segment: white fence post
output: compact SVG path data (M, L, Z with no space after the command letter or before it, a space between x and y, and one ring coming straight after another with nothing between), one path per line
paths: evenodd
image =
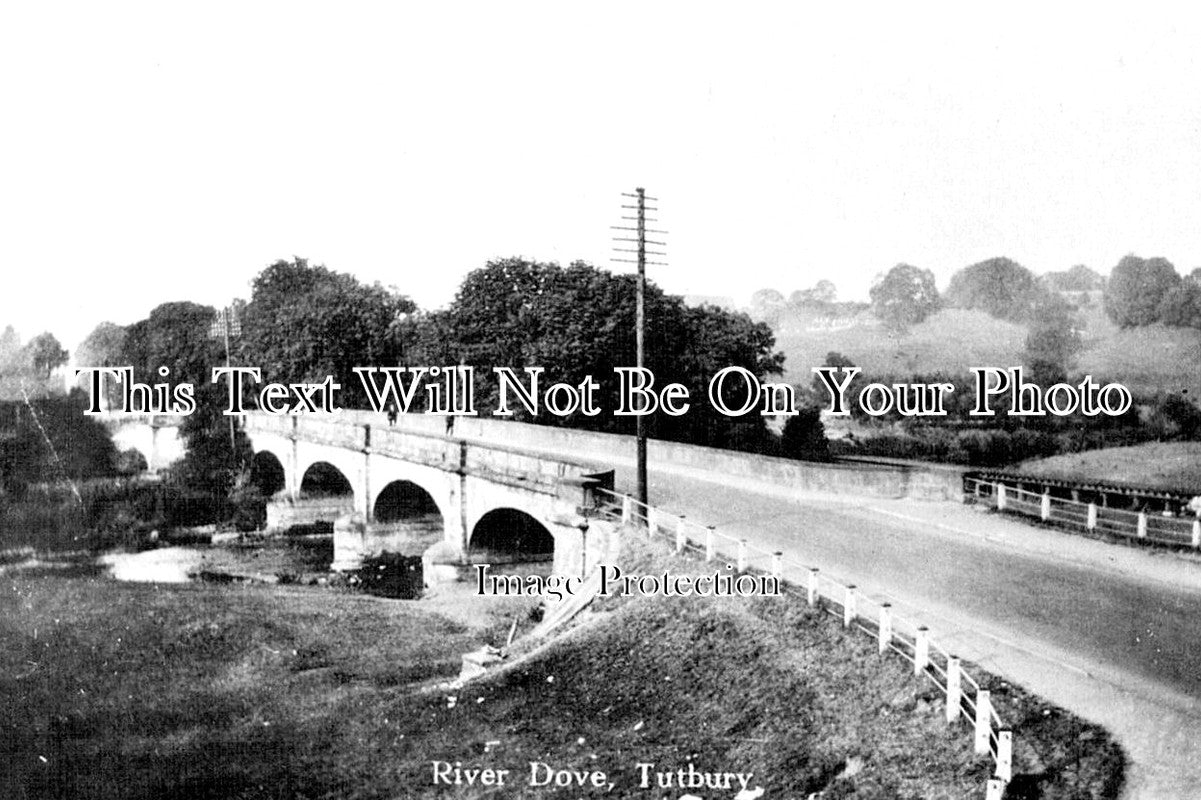
M925 672L929 662L929 638L928 629L924 626L919 626L916 632L915 641L914 672L916 676L920 676Z
M1192 524L1192 532L1191 543L1194 548L1201 548L1201 520L1195 520Z
M810 568L809 573L807 592L807 598L809 606L816 606L819 594L819 568Z
M986 795L986 800L1002 800L1005 789L1006 782L998 779L990 779L987 784Z
M996 761L996 776L1006 783L1012 779L1012 735L1011 731L1004 730L998 732L997 760Z
M844 613L843 618L844 628L849 628L856 618L856 588L854 585L846 586L844 597Z
M996 483L996 506L998 510L1004 510L1006 507L1006 489L1005 485L1001 483Z
M960 670L960 659L952 656L947 659L946 679L947 685L946 721L953 724L960 714L962 684Z
M677 521L675 535L675 552L678 554L683 552L687 543L687 538L684 529L685 522L682 516Z
M713 525L709 525L706 529L705 550L705 560L709 562L713 561L716 555L715 538L715 529Z
M890 604L884 603L881 607L878 629L878 651L881 655L886 652L890 646L892 641L892 617Z
M737 572L742 573L747 570L748 562L748 541L744 538L739 540L737 554Z
M978 689L976 695L976 704L974 726L974 749L976 754L985 754L990 752L991 712L991 699L989 690Z
M1087 513L1086 528L1089 530L1094 530L1097 526L1097 507L1095 503L1089 502L1087 509Z
M623 525L628 525L632 521L633 515L633 506L632 499L628 496L622 496L622 503L621 520Z
M778 580L782 577L782 573L783 567L782 562L783 554L781 551L777 551L772 554L771 575Z
M1145 512L1140 511L1137 518L1137 536L1140 538L1146 538L1147 534L1147 517Z
M1051 499L1049 492L1045 492L1042 496L1041 500L1040 515L1042 521L1047 521L1050 519L1051 507Z

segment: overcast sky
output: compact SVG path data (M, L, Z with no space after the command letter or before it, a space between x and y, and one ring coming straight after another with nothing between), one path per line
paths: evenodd
M296 255L396 287L428 308L446 304L465 273L494 257L517 255L611 266L610 225L619 224L621 193L640 185L659 198L670 263L650 273L669 292L729 295L743 304L758 287L790 292L828 277L846 298L864 297L874 275L902 261L934 270L942 287L954 270L991 256L1008 255L1039 273L1085 263L1105 273L1127 252L1166 256L1182 273L1201 265L1201 23L1187 5L1111 12L1083 3L1058 11L1006 3L987 13L960 3L938 6L845 4L845 11L818 10L814 4L250 3L7 4L0 13L0 324L13 323L25 339L48 328L70 349L101 319L130 324L162 301L185 299L217 305L249 293L249 280L271 261Z

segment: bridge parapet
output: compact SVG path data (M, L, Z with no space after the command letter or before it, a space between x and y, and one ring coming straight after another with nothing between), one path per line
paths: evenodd
M313 443L354 450L364 450L367 445L368 435L365 427L343 423L338 421L315 418L296 417L295 430L297 436Z
M251 413L243 417L243 429L248 433L256 432L273 434L285 437L294 435L296 424L296 417L288 417L264 414Z
M125 424L139 424L146 425L152 428L179 427L185 419L183 415L142 412L117 412L109 410L91 416L96 420L110 427Z
M284 417L252 412L244 416L244 429L248 434L267 433L285 438L361 452L368 452L446 471L479 476L544 494L561 495L565 488L577 494L581 487L607 483L604 476L610 474L597 465L498 444L471 441L410 430L367 424L354 419L319 419L302 417Z
M462 444L457 440L382 427L370 426L370 445L374 452L454 472L460 468L462 459Z

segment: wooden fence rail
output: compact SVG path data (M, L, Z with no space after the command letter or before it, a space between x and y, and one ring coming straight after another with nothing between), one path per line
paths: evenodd
M1039 494L1003 482L969 478L964 479L966 494L969 501L989 506L999 511L1037 518L1044 522L1053 523L1072 529L1106 534L1136 540L1196 548L1201 548L1201 518L1185 516L1166 516L1149 512L1117 509L1052 496L1049 492Z

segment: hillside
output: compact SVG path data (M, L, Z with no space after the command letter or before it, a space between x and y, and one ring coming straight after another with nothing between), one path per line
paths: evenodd
M838 351L869 373L914 374L940 371L963 372L974 366L1012 366L1022 364L1026 327L993 318L982 312L945 308L900 336L891 332L869 312L864 312L838 326L805 328L804 323L791 320L777 331L777 347L786 354L785 379L794 383L809 383L811 367L822 365L828 351ZM1080 310L1083 345L1074 373L1093 375L1099 382L1121 381L1136 393L1182 393L1191 398L1201 398L1201 330L1154 326L1123 330L1112 324L1096 301Z
M1129 447L1111 448L1063 455L1023 462L1019 468L1023 473L1065 480L1127 484L1141 487L1183 491L1201 494L1201 443L1150 443Z
M962 372L973 366L1009 366L1019 364L1026 332L1023 326L995 319L980 312L946 308L900 335L891 332L869 312L860 313L847 327L805 329L800 326L790 326L777 333L777 347L786 354L786 376L789 381L806 383L811 379L810 368L821 365L829 351L840 352L869 373L913 374L939 371Z

